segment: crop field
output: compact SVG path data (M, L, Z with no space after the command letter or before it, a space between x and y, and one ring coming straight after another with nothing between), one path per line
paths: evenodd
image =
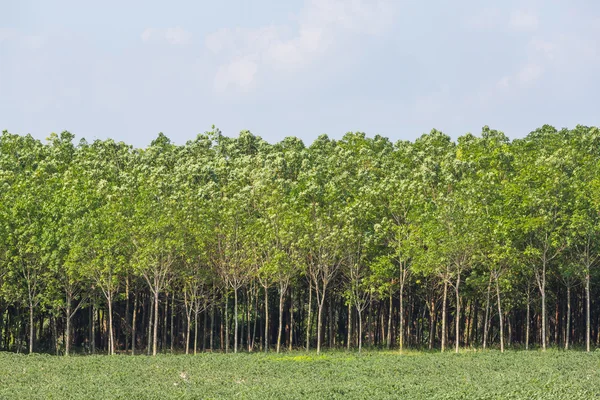
M91 399L238 398L315 398L363 399L371 398L450 399L458 398L479 399L509 398L516 399L587 399L600 397L600 353L552 351L545 352L464 352L459 354L372 352L360 354L334 352L321 354L294 352L283 354L204 354L195 356L165 355L155 357L139 356L82 356L64 357L0 353L0 399Z

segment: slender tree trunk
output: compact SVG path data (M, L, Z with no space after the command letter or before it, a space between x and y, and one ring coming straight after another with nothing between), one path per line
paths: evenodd
M237 353L238 345L238 292L236 287L234 290L234 330L235 328L234 335L234 353Z
M109 296L108 300L108 304L109 310L108 309L109 329L109 354L114 356L115 352L114 336L113 321L113 311L112 292Z
M264 346L264 351L268 353L269 347L269 317L268 296L268 287L264 285L264 297L265 319Z
M499 277L496 273L496 286L497 300L497 304L499 320L499 328L500 348L501 352L504 352L504 335L503 320L503 316L501 306L501 302L499 284Z
M226 293L225 296L225 340L224 338L225 344L225 352L228 353L229 349L229 328L228 307L228 293Z
M446 340L446 322L447 302L447 298L448 280L444 279L443 301L442 308L442 321L441 344L441 352L445 352Z
M95 297L94 295L90 309L90 345L91 353L94 354L95 352L96 335L95 332L95 319L94 321L95 313Z
M35 332L34 327L34 307L30 302L29 311L29 354L33 354L34 344L34 336Z
M405 329L404 318L404 305L403 301L404 283L404 277L400 282L399 305L399 348L402 353L404 346L404 333ZM391 303L390 306L391 308Z
M254 295L254 299L253 312L254 316L253 327L251 343L251 351L253 351L255 347L257 331L258 317L258 305L259 293L258 289L257 289Z
M125 345L124 349L126 353L129 346L129 341L131 337L131 328L129 325L131 319L130 318L130 292L129 275L127 275L126 280L126 303L125 322L126 330L125 341Z
M318 298L318 318L317 325L317 354L320 354L321 349L322 333L322 320L323 308L325 299L326 291L326 286L324 283L320 299Z
M309 295L308 312L306 330L306 350L309 351L310 347L310 335L311 321L312 301L312 288L310 284L309 286Z
M57 318L53 317L51 318L52 322L51 321L52 329L52 339L54 348L54 352L57 357L58 355L58 336L56 319Z
M175 340L174 331L174 327L175 307L175 291L171 299L171 307L170 328L170 351L172 355L174 352L174 344Z
M246 310L247 332L247 344L248 352L252 352L251 331L251 309L252 301L251 290L247 289L246 290Z
M204 305L203 318L202 344L202 351L204 352L206 349L206 341L208 322L208 305L205 301Z
M280 352L281 340L282 333L283 319L283 312L284 304L283 304L285 292L283 288L281 286L279 292L279 311L278 332L277 341L276 352L278 353Z
M490 318L489 319L490 309L490 295L492 279L492 273L490 272L489 282L488 282L486 302L485 311L484 329L483 340L483 349L486 349L487 345L488 334Z
M358 318L358 352L361 353L362 347L362 326L363 328L362 319L362 313L360 309L361 308L357 308Z
M215 290L213 285L212 292L211 313L210 323L211 331L210 329L209 343L209 347L211 352L213 351L214 339L214 331L215 311Z
M168 318L169 294L167 291L165 294L165 298L163 311L164 313L163 317L162 338L162 342L160 347L162 351L166 353L167 347L167 338Z
M189 354L189 350L191 326L191 314L186 312L186 337L185 354L187 355Z
M436 335L435 334L437 329L436 324L436 315L437 311L435 305L435 299L432 295L431 301L430 312L430 322L429 343L429 350L433 350L434 339Z
M351 347L352 329L352 310L350 302L348 303L348 307L347 334L347 350L349 351Z
M198 305L196 305L194 312L194 355L198 354L197 353L198 333L198 309Z
M159 293L158 288L155 288L154 295L154 319L153 334L153 338L152 355L155 356L157 355L158 333L159 313Z
M545 289L546 277L546 265L545 252L544 254L544 258L542 261L542 275L538 280L538 284L541 296L542 308L541 313L542 313L541 318L541 331L542 351L546 351L547 341L547 326L546 303L546 293Z
M530 295L529 284L527 290L526 319L526 323L525 344L525 349L527 350L529 349L530 329Z
M571 324L571 288L568 284L567 289L567 312L566 319L565 340L565 350L569 349L570 332Z
M543 290L541 294L542 302L542 311L541 309L542 315L541 329L542 341L542 350L545 351L546 349L546 343L547 339L546 334L546 301L545 290Z
M590 308L590 279L589 266L586 275L585 281L586 305L586 351L590 353L590 337L591 331Z
M71 305L69 295L68 297L66 307L66 318L65 351L65 356L69 356L70 352L70 347L71 339L70 335L71 329Z
M455 288L456 300L456 307L455 330L455 352L458 353L460 345L460 316L461 314L459 290L461 279L460 271L459 271Z
M139 297L139 293L136 291L134 298L134 303L132 321L132 331L131 350L131 354L135 356L136 342L136 319Z
M290 291L290 305L289 314L290 318L289 327L290 325L289 332L289 340L288 351L292 351L293 345L293 340L294 334L293 336L294 328L294 292L292 288Z
M387 325L386 346L387 349L389 350L391 346L392 336L392 323L393 301L393 295L391 290L390 289L389 298L388 318Z
M320 301L318 305L317 327L317 354L320 354L321 347L322 333L322 314L324 302Z
M154 304L154 296L149 296L150 298L151 303L149 307L148 308L148 321L147 342L147 355L151 355L152 343L152 320L153 322L152 316L154 307L153 302Z

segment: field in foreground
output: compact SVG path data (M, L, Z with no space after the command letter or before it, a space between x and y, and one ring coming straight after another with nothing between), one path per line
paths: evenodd
M480 399L504 398L587 399L600 397L600 353L550 351L543 353L537 351L500 353L495 351L483 352L466 352L458 354L373 352L360 355L341 352L328 353L318 356L314 353L258 354L204 354L195 356L165 355L156 357L138 356L76 356L68 358L43 355L21 355L0 352L0 399L56 399L79 398L83 399L146 398L158 399L171 398L317 398L408 398L412 399L457 398Z

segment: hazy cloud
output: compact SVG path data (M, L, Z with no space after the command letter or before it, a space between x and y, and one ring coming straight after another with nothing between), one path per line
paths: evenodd
M182 45L187 43L191 38L191 34L180 27L172 27L174 28L159 29L151 28L147 28L142 32L140 36L143 42L148 42L152 40L165 41L172 45Z
M218 69L215 79L215 89L222 90L235 85L245 89L250 87L262 68L271 68L277 70L294 70L310 64L329 48L350 34L379 35L391 24L393 17L393 7L390 1L374 1L354 0L350 1L330 0L307 0L302 11L297 15L298 27L270 25L254 29L221 29L208 35L205 40L205 46L213 53L226 59Z
M511 13L509 23L510 27L515 30L526 31L531 31L537 29L539 24L537 15L527 11L522 10L518 10Z

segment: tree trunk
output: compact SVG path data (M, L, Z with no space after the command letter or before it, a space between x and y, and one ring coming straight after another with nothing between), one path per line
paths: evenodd
M203 317L203 321L202 342L202 351L205 352L206 348L206 341L208 322L208 305L205 300L204 306Z
M283 304L285 292L283 288L280 287L279 294L279 311L278 332L277 341L276 352L278 353L280 352L281 338L282 334L283 318Z
M294 334L293 336L294 328L294 293L293 289L291 290L290 291L290 303L289 316L290 320L289 325L289 340L288 351L292 351L293 345L293 340Z
M541 324L541 331L542 351L546 351L547 342L547 338L546 329L547 325L546 306L546 295L545 291L546 275L546 262L545 257L542 261L543 266L542 267L542 275L538 280L538 284L541 296L542 307L541 314L542 312L541 319L542 319Z
M570 330L571 318L571 288L568 284L567 289L567 312L566 319L565 340L565 350L569 349Z
M484 329L483 340L483 349L486 349L487 345L488 333L489 329L489 325L490 303L490 295L492 279L492 273L490 272L489 282L488 282L486 302L485 311Z
M224 340L225 344L225 352L228 353L229 349L229 327L228 306L228 293L226 293L225 296L225 336Z
M174 327L175 307L175 291L171 299L171 307L170 328L170 351L172 355L174 352L174 344L175 340L174 331Z
M91 354L95 353L96 334L95 333L95 323L94 319L95 315L95 297L94 295L93 300L90 309L90 348Z
M358 326L358 352L361 353L362 347L362 325L363 327L362 320L362 313L360 309L361 308L357 308L358 318L359 321Z
M168 309L169 301L168 303L169 294L167 291L165 294L165 298L163 311L164 313L163 317L162 338L162 342L160 347L164 354L165 352L166 354L167 346L167 338L168 316Z
M526 312L526 324L525 343L525 349L527 350L529 349L530 329L530 295L529 286L528 284L527 293L527 302L526 307L527 305Z
M310 347L310 331L312 304L312 286L311 288L309 284L309 293L308 314L307 318L306 339L306 350L309 351Z
M155 288L154 293L154 319L153 334L153 338L152 355L155 356L157 355L158 333L159 311L159 295L158 288Z
M350 302L349 301L348 306L347 333L347 350L349 351L351 347L352 327L352 310Z
M389 350L391 346L392 336L392 322L393 300L393 295L391 290L390 289L389 300L389 305L388 318L387 327L386 344L386 348Z
M136 340L136 319L138 304L139 293L136 291L134 298L134 303L132 319L132 329L131 350L131 354L135 356Z
M149 307L147 307L148 313L148 321L147 342L147 355L150 355L152 346L151 347L152 339L152 315L154 307L153 305L154 301L154 296L149 296L150 298L151 303Z
M456 321L455 328L455 352L458 353L460 345L460 311L461 313L460 305L460 301L459 290L461 278L460 271L457 276L457 280L455 288L456 300L456 312L455 323Z
M445 352L446 340L446 328L447 296L448 280L444 279L443 301L442 308L442 321L441 344L441 352Z
M236 287L234 290L234 330L235 328L234 335L234 353L237 353L238 345L238 292Z
M541 293L542 308L541 313L542 313L541 332L542 338L541 336L542 344L542 350L545 351L546 349L546 300L545 291L544 289Z
M129 275L127 275L126 280L126 304L125 321L126 329L125 346L124 348L126 352L129 347L129 341L131 337L131 327L129 326L130 320L130 302Z
M404 332L405 328L404 323L404 308L403 301L404 283L404 279L400 282L399 305L399 347L401 352L403 351L404 343Z
M501 302L499 284L499 277L500 276L496 275L496 286L497 300L497 304L499 320L499 328L500 348L501 352L504 352L504 337L503 320L503 316L501 306Z
M112 297L112 293L110 293L108 297L108 303L109 311L108 309L109 325L109 354L114 356L115 352L114 337L113 322L113 318Z
M265 314L265 328L264 337L264 351L268 353L269 347L269 317L268 296L268 287L264 285L264 292Z
M185 354L188 355L189 353L190 336L191 326L191 315L190 313L186 313L186 337Z
M590 309L590 279L589 266L588 268L585 279L586 307L586 351L590 353L590 337L591 332Z
M198 333L198 305L196 305L194 312L194 355L198 354L197 353Z
M65 343L65 356L69 356L70 352L70 345L71 339L70 335L71 329L71 305L69 297L68 298L66 306L66 322Z
M320 354L321 347L322 331L322 314L324 302L324 292L318 304L318 308L317 329L317 354Z
M34 344L34 306L30 302L29 311L29 354L33 354Z
M432 350L433 348L434 341L435 335L437 329L436 324L436 317L437 311L435 305L435 299L432 295L431 301L430 312L430 322L429 343L429 350Z
M211 330L210 328L209 343L209 347L211 352L213 351L214 337L214 331L215 311L215 290L213 285L212 293L211 312L210 324Z

